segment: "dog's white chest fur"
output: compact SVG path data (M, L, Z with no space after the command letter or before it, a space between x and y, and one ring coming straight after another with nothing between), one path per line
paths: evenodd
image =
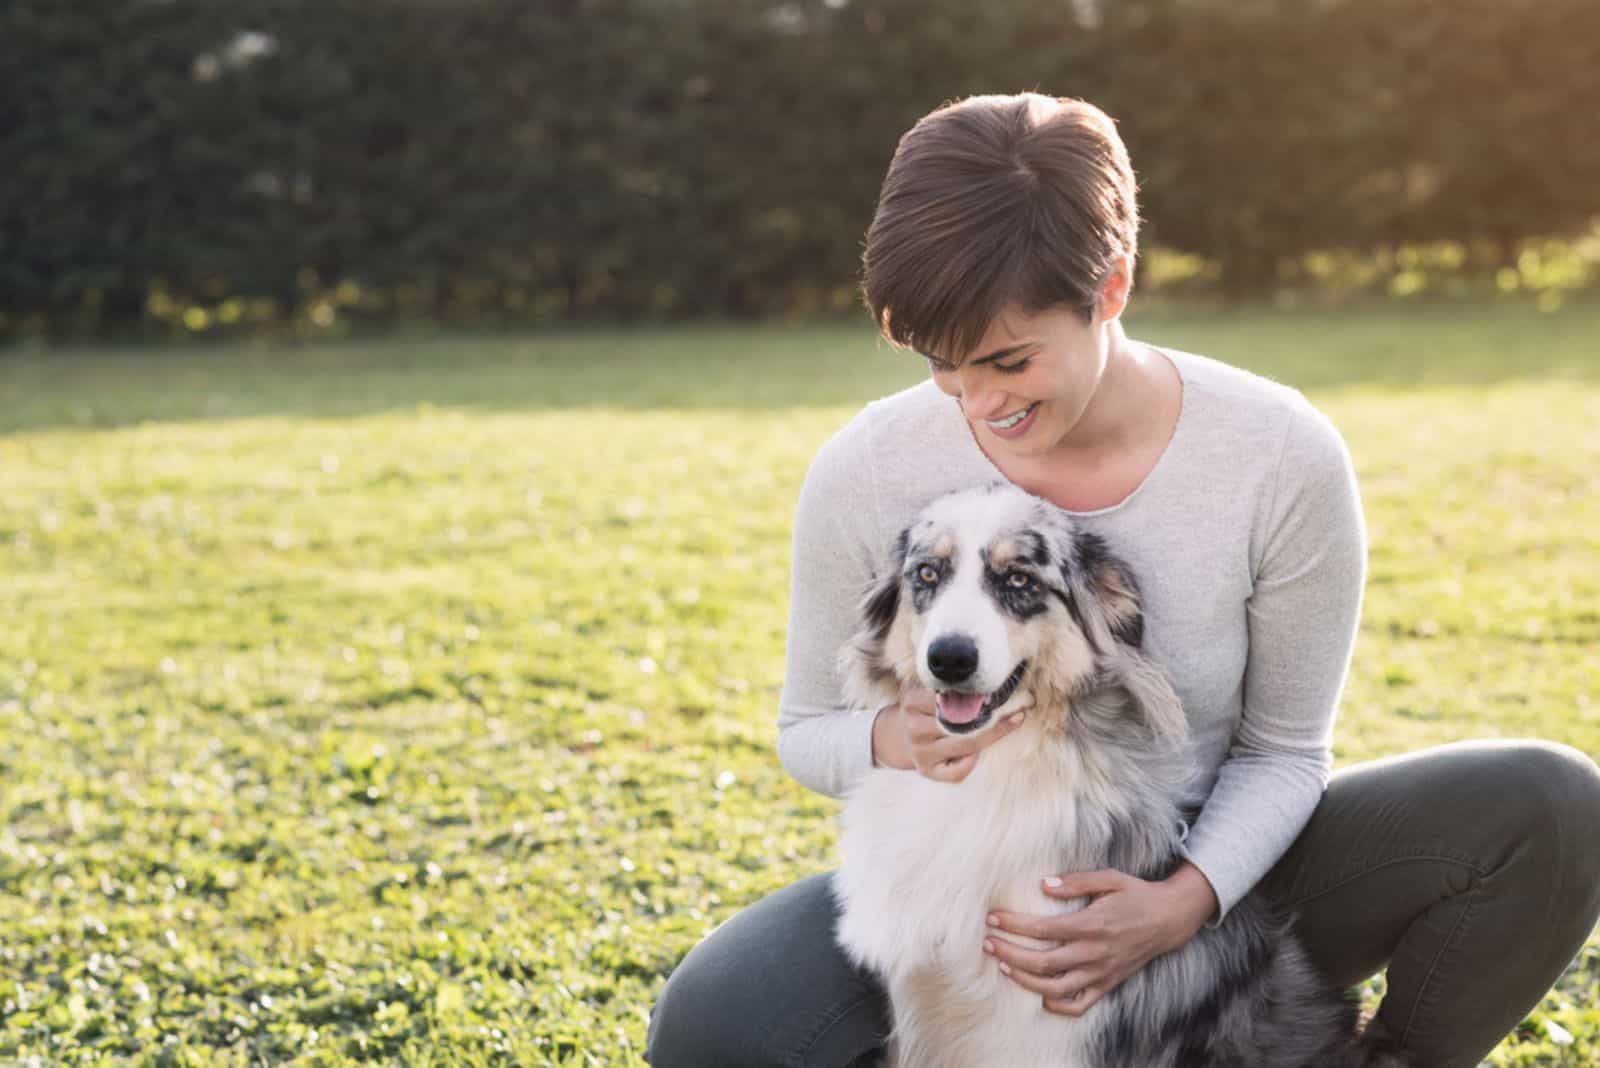
M885 978L895 1011L891 1065L931 1068L1000 1065L1017 1068L1078 1068L1089 1064L1098 1026L1095 1009L1078 1019L1045 1011L1040 998L999 973L996 961L982 952L988 911L997 908L1039 914L1075 911L1082 904L1046 897L1039 884L1046 875L1098 866L1078 854L1080 812L1092 806L1099 775L1078 763L1076 747L1041 739L1031 724L987 748L963 784L943 784L909 771L875 769L853 794L844 813L843 860L834 884L842 908L837 938L854 959Z

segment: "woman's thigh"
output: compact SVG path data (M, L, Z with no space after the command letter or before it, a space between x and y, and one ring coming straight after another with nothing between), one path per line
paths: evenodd
M670 977L652 1013L646 1059L656 1068L846 1068L881 1047L888 1033L887 998L875 981L851 963L835 941L836 907L827 874L800 881L753 904L717 928L689 953Z
M1430 1068L1474 1065L1536 1004L1589 936L1600 913L1600 853L1592 830L1600 819L1600 773L1586 756L1569 748L1541 743L1493 742L1452 745L1357 766L1336 774L1306 829L1262 885L1267 893L1292 909L1307 949L1332 979L1346 986L1387 967L1387 992L1378 1023Z

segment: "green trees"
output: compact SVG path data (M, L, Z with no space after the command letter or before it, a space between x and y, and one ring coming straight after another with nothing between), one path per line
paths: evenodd
M1023 0L985 6L957 0L210 0L11 0L0 8L0 332L115 333L179 322L194 330L284 317L515 320L817 311L851 304L861 237L896 137L940 101L979 91L1038 90L1093 99L1118 117L1141 177L1149 243L1206 255L1238 290L1267 283L1288 256L1446 239L1504 257L1524 238L1575 232L1599 212L1600 6L1587 0Z

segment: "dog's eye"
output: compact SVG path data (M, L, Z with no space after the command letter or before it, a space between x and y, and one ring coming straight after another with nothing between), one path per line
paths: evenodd
M1033 580L1031 576L1025 572L1019 571L1011 571L1006 578L1007 583L1011 588L1020 590L1030 588L1033 584Z
M927 585L931 585L937 582L939 575L938 569L932 565L928 564L924 564L917 570L917 577L920 582Z

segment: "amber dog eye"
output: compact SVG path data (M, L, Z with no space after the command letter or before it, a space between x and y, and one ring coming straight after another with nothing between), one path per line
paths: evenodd
M925 564L918 569L917 576L920 582L931 585L937 582L939 575L938 569L931 565Z
M1014 589L1025 589L1030 587L1033 581L1030 575L1024 572L1018 571L1008 573L1007 582L1010 587Z

